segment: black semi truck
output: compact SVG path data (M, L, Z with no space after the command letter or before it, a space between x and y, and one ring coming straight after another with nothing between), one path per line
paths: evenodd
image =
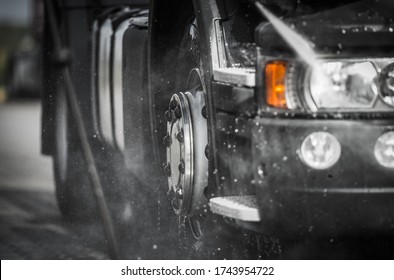
M40 34L43 58L43 86L42 153L53 156L58 204L64 217L72 221L88 221L98 216L90 180L73 119L66 101L62 67L69 67L86 132L103 183L104 193L116 223L129 223L133 225L128 233L143 249L144 239L177 240L186 256L206 250L196 257L219 257L216 243L221 230L228 230L227 248L237 244L250 251L256 250L259 237L296 238L377 232L392 234L394 229L394 5L389 1L381 1L245 0L131 0L71 1L52 1L58 34L51 33L48 5L44 3L43 28ZM56 34L67 48L62 53L54 50Z

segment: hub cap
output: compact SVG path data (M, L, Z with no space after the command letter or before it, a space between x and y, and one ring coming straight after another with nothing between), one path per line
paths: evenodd
M169 109L166 113L167 127L167 134L163 141L167 147L167 163L165 169L168 179L169 190L168 193L173 207L176 214L190 217L202 211L207 201L204 195L204 189L207 185L207 180L208 162L204 152L207 145L207 125L206 120L202 114L205 103L204 92L196 89L186 92L173 95L169 104Z

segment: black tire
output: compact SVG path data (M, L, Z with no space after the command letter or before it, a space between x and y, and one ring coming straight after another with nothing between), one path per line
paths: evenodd
M72 125L72 119L69 113L64 89L61 88L57 91L55 103L55 119L56 127L55 132L54 157L54 172L56 188L56 196L60 210L65 219L71 222L88 222L97 218L96 210L96 206L87 173L86 166L81 153L75 129Z

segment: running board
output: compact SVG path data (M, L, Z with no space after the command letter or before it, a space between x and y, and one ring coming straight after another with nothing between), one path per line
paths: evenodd
M260 222L260 216L257 201L257 197L252 195L246 195L244 196L238 196L216 197L211 199L209 203L210 208L213 213L232 218L244 221L253 222Z

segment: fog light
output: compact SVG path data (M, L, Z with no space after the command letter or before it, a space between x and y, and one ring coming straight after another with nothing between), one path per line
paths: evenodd
M380 136L376 142L374 150L374 153L377 160L382 166L389 168L394 168L394 132L392 131L384 134Z
M325 132L315 132L306 137L303 142L301 146L300 156L304 163L310 167L316 169L326 169L334 165L338 160L341 154L341 146L337 139L332 134Z

